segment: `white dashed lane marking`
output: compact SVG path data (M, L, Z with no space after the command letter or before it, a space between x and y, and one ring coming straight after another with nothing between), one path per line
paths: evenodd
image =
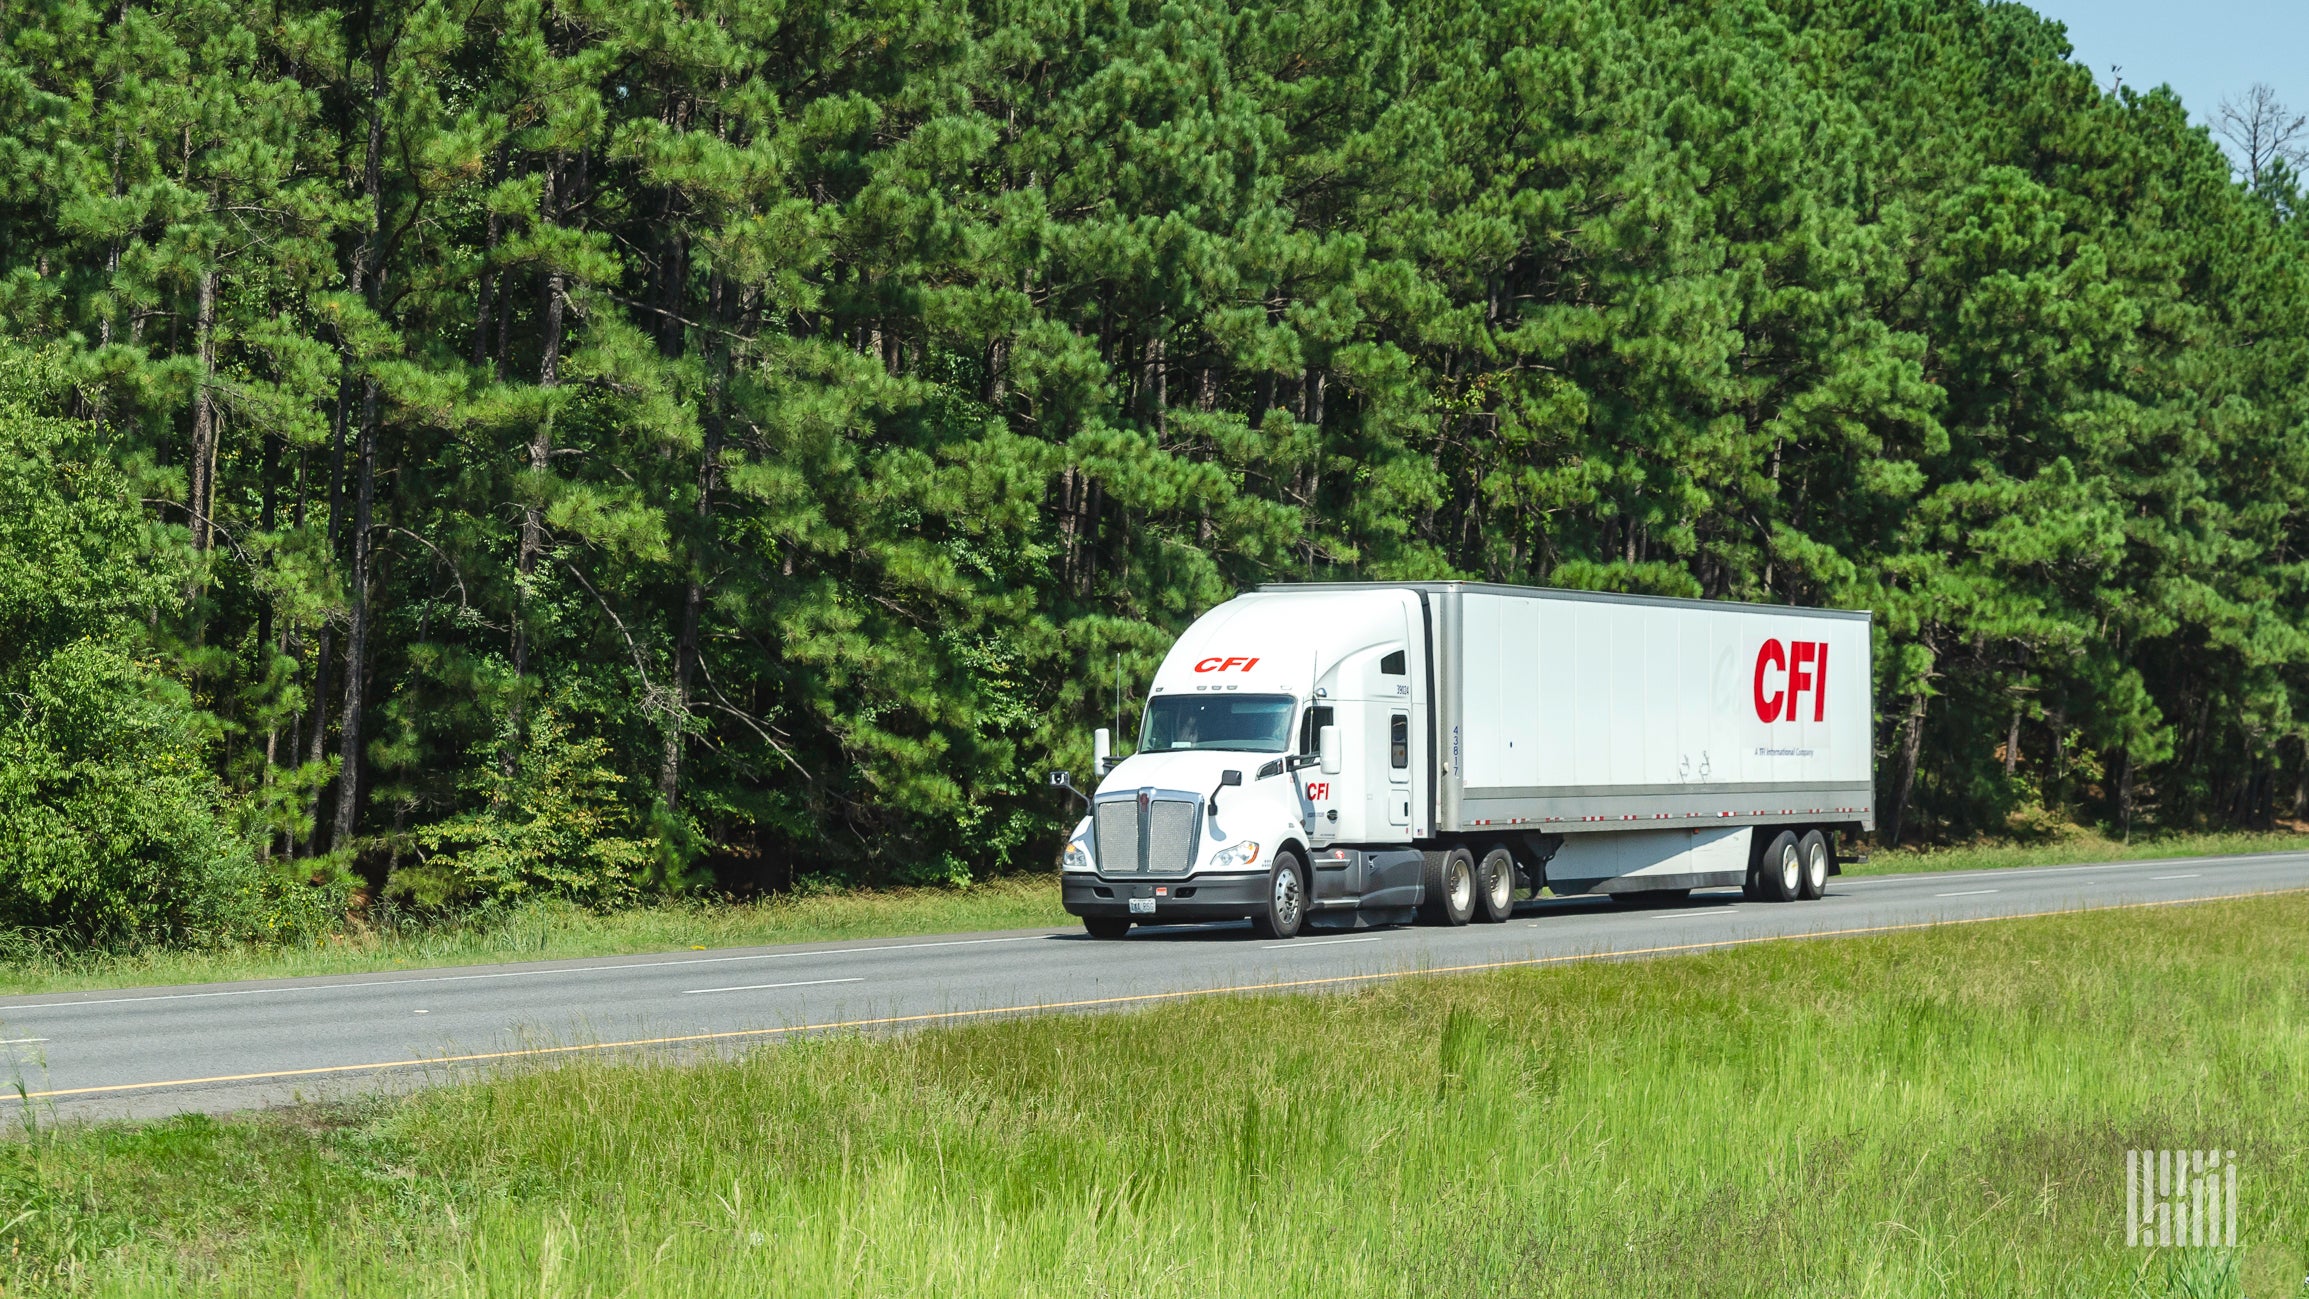
M755 985L746 985L683 990L684 995L778 989L853 983L864 981L862 977L852 977Z
M1301 940L1263 945L1266 950L1304 949L1348 943L1374 942L1383 940L1383 935L1364 936L1310 940Z

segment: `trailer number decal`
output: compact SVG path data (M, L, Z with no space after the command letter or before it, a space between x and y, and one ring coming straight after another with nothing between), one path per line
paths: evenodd
M1808 691L1812 697L1812 718L1814 722L1824 721L1825 699L1824 681L1828 649L1827 642L1793 641L1784 646L1777 638L1767 638L1760 647L1754 669L1754 700L1758 718L1767 723L1783 720L1798 720L1798 698ZM1768 678L1768 672L1781 674L1776 680Z
M1247 672L1259 661L1258 657L1248 657L1234 656L1223 658L1213 656L1197 662L1192 669L1197 673L1221 672L1235 670Z

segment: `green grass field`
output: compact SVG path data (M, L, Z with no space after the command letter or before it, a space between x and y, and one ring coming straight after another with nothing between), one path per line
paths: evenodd
M115 987L387 971L395 969L592 957L704 947L715 948L1076 924L1061 908L1054 874L998 878L963 889L928 888L830 892L741 903L684 899L603 914L561 902L540 902L504 914L403 932L356 931L309 946L250 947L210 952L157 951L127 955L94 955L74 960L43 958L0 964L0 995Z
M2288 1296L2301 1294L2309 1234L2309 895L1960 926L1862 939L1778 942L1683 958L1407 978L1339 996L1195 999L1135 1014L1053 1016L882 1038L797 1041L714 1063L581 1062L345 1108L39 1132L0 1150L6 1287L112 1294L387 1295L1349 1295ZM2242 1251L2152 1253L2124 1248L2123 1151L2211 1146L2239 1152Z
M2259 832L2175 833L2137 836L2127 842L2081 827L2068 836L2041 843L1993 841L1949 847L1909 848L1871 853L1868 861L1847 865L1848 873L1859 875L2068 865L2087 862L2106 862L2236 854L2309 851L2309 835L2281 831Z

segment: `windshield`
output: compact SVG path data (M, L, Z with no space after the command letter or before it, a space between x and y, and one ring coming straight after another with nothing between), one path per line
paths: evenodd
M1157 697L1148 703L1140 751L1146 753L1192 750L1218 750L1281 753L1288 751L1295 700L1287 695L1180 695Z

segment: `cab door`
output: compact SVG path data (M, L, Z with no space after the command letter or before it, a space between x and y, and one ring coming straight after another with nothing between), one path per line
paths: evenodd
M1340 837L1340 809L1336 779L1315 767L1299 767L1292 777L1299 799L1301 820L1306 830L1310 847L1321 847ZM1318 755L1320 730L1337 724L1337 710L1330 704L1312 704L1303 711L1296 753L1309 756Z

